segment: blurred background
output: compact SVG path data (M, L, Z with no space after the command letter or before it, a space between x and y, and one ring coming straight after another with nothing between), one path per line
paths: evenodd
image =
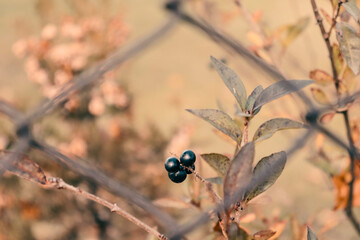
M94 87L73 96L59 109L34 124L34 134L69 155L83 158L151 199L182 223L202 212L192 204L206 198L205 192L199 190L199 183L190 177L182 185L169 182L162 164L170 154L180 155L187 148L193 149L197 154L214 152L233 155L234 145L216 133L210 125L184 110L190 108L218 108L219 102L230 115L234 114L234 99L210 63L210 55L220 59L236 71L246 86L248 94L260 83L264 88L276 81L257 66L214 42L206 35L187 23L179 22L175 27L153 44L108 74ZM161 0L142 1L104 0L20 0L0 2L0 96L25 113L47 98L51 98L62 86L91 65L103 59L117 48L125 48L145 36L169 17ZM188 0L184 9L195 17L205 19L243 44L250 50L276 65L288 79L309 79L310 70L319 69L331 72L327 51L313 16L310 1L274 0L241 0L246 11L263 30L271 43L271 52L256 51L263 43L247 19L243 9L238 8L234 0ZM93 203L65 192L54 190L44 190L35 184L8 174L0 180L0 239L152 239L148 234L126 220ZM334 212L334 187L328 175L312 164L315 138L289 160L283 173L274 186L248 207L243 225L252 232L270 228L282 233L278 239L303 239L304 226L309 223L321 239L357 239L354 231L341 210ZM33 151L28 154L46 173L63 178L68 182L118 204L152 226L156 225L151 216L78 175L48 160L44 154ZM265 106L248 127L250 139L261 123L275 117L286 117L302 122L306 107L296 97L286 96ZM273 152L287 149L305 130L289 130L275 134L272 138L256 145L256 160ZM8 149L15 140L14 126L5 115L0 115L0 149ZM189 235L189 239L214 239L210 223ZM329 145L330 155L340 156L336 170L340 173L345 160L344 153L334 145ZM215 177L216 173L202 161L198 167L203 177ZM335 119L328 126L339 130L339 135L345 135L340 121ZM329 1L319 0L318 4L331 13Z

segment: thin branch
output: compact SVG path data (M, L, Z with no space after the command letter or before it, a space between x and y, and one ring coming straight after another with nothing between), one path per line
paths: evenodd
M339 16L340 12L340 8L343 2L341 1L343 0L339 0L336 10L336 12L332 19L332 23L330 28L327 33L330 38L332 31L336 25L337 21L336 21Z
M336 90L338 91L340 82L338 78L338 74L336 69L335 64L333 57L333 50L329 38L330 36L328 32L326 32L323 22L323 20L320 14L316 3L315 0L310 0L315 17L316 20L320 29L322 36L325 42L326 46L328 50L329 57L331 64L332 72L335 83Z
M360 225L358 221L355 217L353 213L353 209L354 183L356 178L355 173L356 150L356 148L353 141L348 113L347 109L346 111L343 112L344 120L346 124L347 136L350 146L349 157L350 155L350 165L351 181L348 183L349 187L349 192L348 201L345 210L345 212L347 216L359 235L360 235Z
M222 199L214 189L213 186L213 184L202 177L201 176L198 172L194 171L191 167L184 166L184 168L185 168L193 173L197 179L198 178L203 184L205 184L207 190L214 203L219 203L223 200Z
M95 195L73 186L67 183L60 178L48 177L48 181L51 185L53 187L66 190L90 200L91 200L103 206L108 208L112 212L116 213L127 219L131 222L135 224L147 232L151 234L161 240L167 240L169 239L162 234L161 234L156 230L132 215L121 208L115 203L116 204L110 203L110 202Z

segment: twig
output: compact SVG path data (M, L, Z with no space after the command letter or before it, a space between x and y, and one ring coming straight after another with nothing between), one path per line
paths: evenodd
M343 0L339 0L336 10L336 12L332 19L332 23L330 28L327 33L330 38L332 31L336 25L337 22L336 21L338 17L340 12L340 8L343 2L341 1Z
M201 177L199 173L195 171L190 167L184 166L184 168L185 168L193 173L197 179L198 178L202 183L204 183L208 192L214 203L218 203L217 204L222 201L222 199L214 189L213 186L213 184L202 177Z
M108 208L112 212L114 212L129 220L131 222L135 224L147 232L153 235L159 239L162 240L168 240L168 238L137 218L132 215L121 208L115 203L115 204L111 203L104 199L95 195L73 186L63 181L63 179L59 178L49 177L48 182L52 184L52 187L55 187L59 189L63 189L71 192L77 195L81 196L85 198L93 201L99 204Z
M355 173L355 172L356 150L351 133L351 129L349 119L348 112L347 110L343 112L344 119L346 126L347 134L347 138L349 142L350 146L349 157L350 155L350 165L351 181L348 183L349 187L349 192L348 201L346 206L345 211L346 214L353 226L356 230L359 236L360 234L360 225L358 221L355 217L353 213L353 197L354 189L353 191L355 179L356 178Z
M335 64L333 57L333 52L329 37L330 37L329 33L328 32L327 33L323 24L323 20L320 14L316 3L315 0L310 0L313 10L314 14L321 32L323 38L326 44L328 51L331 64L332 72L335 83L335 86L338 93L338 91L340 82L338 78L338 74L336 69Z

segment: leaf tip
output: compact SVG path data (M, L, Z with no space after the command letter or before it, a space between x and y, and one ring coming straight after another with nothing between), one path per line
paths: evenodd
M218 61L215 57L211 56L210 55L210 59L213 63L218 62Z

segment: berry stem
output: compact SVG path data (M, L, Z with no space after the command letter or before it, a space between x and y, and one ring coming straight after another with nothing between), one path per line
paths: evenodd
M183 166L186 170L187 169L193 173L201 182L205 184L206 188L207 191L212 200L215 204L221 204L222 200L222 199L214 189L212 183L204 179L198 172L194 171L191 167ZM222 219L220 214L218 214L218 219L219 225L221 229L222 233L226 240L227 238L228 240L228 236L226 232L226 227L223 220Z
M193 170L191 167L183 166L186 169L192 172L195 176L196 177L203 183L204 183L209 194L214 203L221 203L222 199L214 189L212 183L206 180L202 177L201 177L199 173Z

